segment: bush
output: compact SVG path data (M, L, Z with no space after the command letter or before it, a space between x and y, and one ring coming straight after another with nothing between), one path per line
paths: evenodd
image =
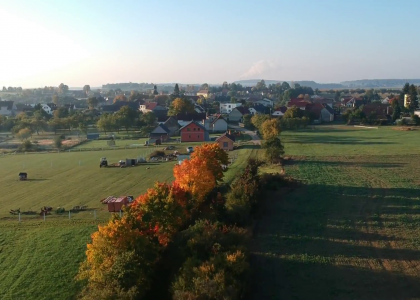
M184 256L187 258L172 284L173 299L240 299L244 292L246 283L249 273L248 255L245 246L249 239L249 233L244 229L233 226L229 227L217 222L213 223L205 220L200 220L193 226L182 232L182 243Z
M35 149L34 145L29 140L25 140L20 146L19 144L18 151L23 152L30 151Z
M160 151L158 150L156 151L155 151L150 154L150 158L155 157L164 157L166 155L164 151Z

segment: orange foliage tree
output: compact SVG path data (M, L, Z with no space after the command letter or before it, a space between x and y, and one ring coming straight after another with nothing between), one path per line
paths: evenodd
M180 113L190 113L194 112L194 104L190 101L188 99L176 98L172 103L168 112L169 117L170 116L174 116Z
M278 137L281 131L280 127L280 123L278 119L270 119L272 120L268 120L263 123L262 122L261 129L260 129L264 139L267 140L271 139L272 138Z
M212 172L217 182L223 180L223 170L222 165L228 165L228 154L224 150L220 148L219 144L215 143L207 143L195 148L191 156L193 158L199 158L205 161L206 165Z

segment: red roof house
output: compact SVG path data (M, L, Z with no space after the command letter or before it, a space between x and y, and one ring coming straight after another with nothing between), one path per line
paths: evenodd
M181 142L201 142L208 141L210 140L209 135L209 133L204 126L195 121L191 121L180 129Z

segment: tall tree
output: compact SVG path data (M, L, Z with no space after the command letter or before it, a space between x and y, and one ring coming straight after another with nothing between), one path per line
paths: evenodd
M119 101L127 101L127 99L125 95L124 94L120 94L118 95L114 98L113 103L115 103Z
M153 93L154 95L158 95L157 87L158 86L154 85L154 89Z
M56 94L55 93L52 97L52 102L57 105L59 104L59 96Z
M205 83L200 86L200 90L209 90L209 85L206 83Z
M178 84L175 84L173 95L178 96L180 95L180 91L179 86Z
M410 90L410 84L407 82L404 86L402 92L405 94L409 94Z
M89 99L88 97L87 104L88 104L90 109L92 109L96 107L99 103L99 100L95 97L90 97Z
M132 109L128 106L123 106L115 115L119 118L120 122L120 125L125 128L128 133L128 129L134 126L136 118L138 117L138 115L136 111Z
M154 113L152 112L148 112L146 113L141 115L140 120L145 124L148 126L152 126L156 124L156 117Z
M409 92L410 102L409 109L412 113L413 112L418 109L418 95L417 88L413 83L409 88Z
M180 98L176 98L171 104L168 113L169 116L176 116L177 114L184 113L190 113L194 112L194 104L190 101L188 99Z
M62 83L61 83L58 88L59 92L59 93L64 94L66 94L68 92L69 88L68 86Z
M83 91L84 91L87 96L90 91L91 90L90 85L86 85L83 87Z

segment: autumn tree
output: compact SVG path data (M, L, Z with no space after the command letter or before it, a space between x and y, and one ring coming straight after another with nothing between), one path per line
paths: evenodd
M280 133L281 132L280 123L278 119L272 119L270 120L266 120L261 126L261 133L265 141L271 138L277 137Z
M176 98L171 104L168 112L168 116L176 116L177 114L186 113L190 113L194 112L194 104L190 101L188 99L180 98Z
M218 181L222 181L223 177L223 170L222 165L228 165L228 156L226 152L216 143L207 143L195 148L193 154L192 152L191 158L199 158L202 160L204 160L207 166L212 172L217 182Z
M113 103L115 103L119 101L127 101L127 99L125 95L124 94L120 94L118 95L114 98Z
M270 117L269 115L259 114L255 114L251 119L252 124L258 129L260 130L261 129L261 125L266 121L270 119Z
M190 192L197 201L196 207L202 202L203 202L205 198L216 186L216 179L212 171L208 166L207 162L199 157L195 157L184 161L179 165L174 166L174 172L175 182L183 189Z
M291 118L299 118L303 117L303 111L299 108L295 106L291 106L293 107L288 108L286 112L284 113L283 117L284 119Z
M90 109L92 109L96 107L99 103L99 99L98 101L97 97L91 97L87 99L87 103Z
M28 128L24 128L20 130L19 131L16 135L19 139L24 140L25 140L32 136L32 131Z

